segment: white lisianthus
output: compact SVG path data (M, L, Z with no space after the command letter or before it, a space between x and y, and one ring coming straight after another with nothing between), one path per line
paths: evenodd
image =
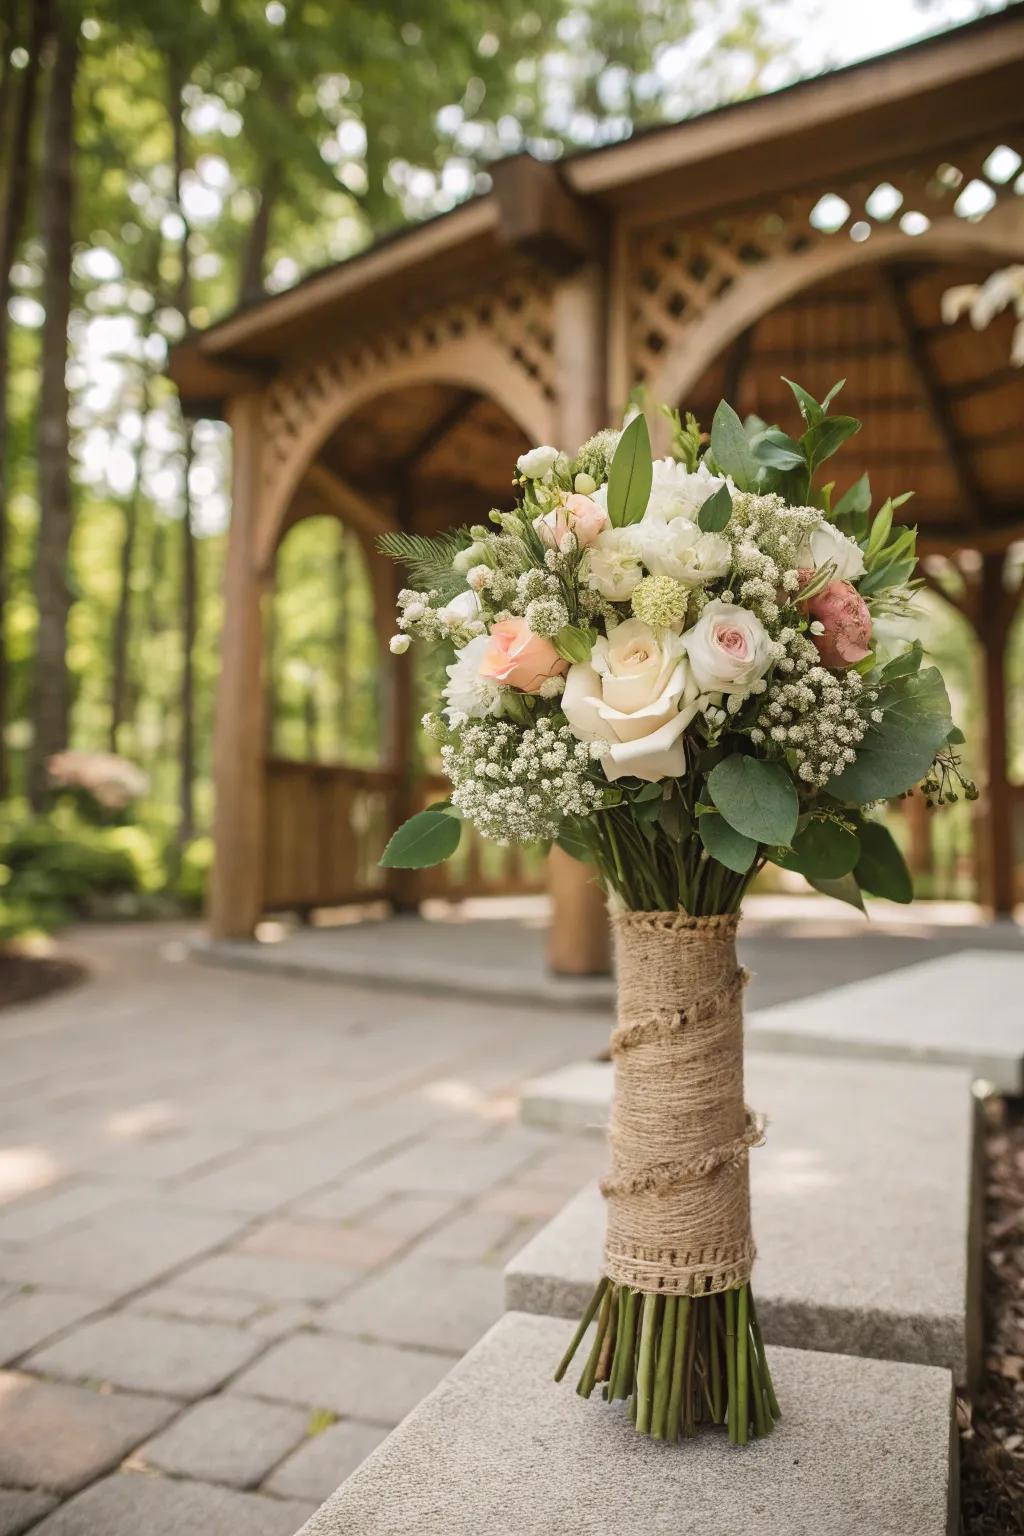
M467 590L460 593L446 604L437 610L439 620L446 629L457 627L477 619L481 611L480 599L476 591Z
M587 553L585 580L589 587L612 602L627 602L643 575L637 525L626 527L608 528L599 534Z
M409 635L405 634L397 634L392 636L389 642L389 649L391 654L399 656L404 654L409 650L411 643L411 639Z
M696 624L681 637L700 691L707 693L745 694L763 677L774 659L774 645L766 629L756 614L735 604L716 599L706 604Z
M732 549L728 539L719 533L701 532L697 524L684 517L675 517L666 521L644 518L635 528L644 565L655 575L667 576L687 586L695 586L724 577L729 571L732 560Z
M601 756L603 771L610 781L629 775L652 783L685 773L684 731L700 708L699 692L679 637L669 631L658 632L634 618L617 626L608 638L599 637L594 646L590 662L574 664L568 671L561 705L572 732L583 741L608 744Z
M670 458L655 460L653 467L652 487L643 520L669 521L680 517L695 522L701 506L725 483L732 493L736 488L728 477L715 476L708 471L702 459L695 473L689 472L684 465Z
M866 569L863 552L855 541L844 534L832 524L823 522L811 533L798 558L798 566L817 568L831 562L836 563L835 579L852 582L864 575Z
M449 681L442 691L447 706L443 712L448 718L449 724L454 727L459 720L484 718L489 715L499 715L502 710L501 690L498 684L480 674L480 665L491 644L490 638L486 633L475 637L457 651L454 663L445 668Z
M517 468L525 478L537 480L542 478L550 472L559 456L559 450L546 444L531 449L517 458Z

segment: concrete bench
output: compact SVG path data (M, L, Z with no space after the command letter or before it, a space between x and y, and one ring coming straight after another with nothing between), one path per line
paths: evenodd
M753 1280L762 1326L770 1343L944 1366L961 1382L973 1380L981 1350L979 1146L970 1074L960 1069L792 1056L750 1055L746 1067L748 1102L768 1116L767 1141L750 1156L755 1237L759 1253ZM604 1224L603 1200L594 1185L579 1195L516 1256L506 1269L506 1304L514 1310L579 1317L601 1271ZM571 1118L594 1128L605 1123L611 1088L611 1068L587 1063L576 1099L555 1096L575 1086L578 1069L566 1069L547 1093L534 1091L530 1118L563 1125Z
M771 1367L784 1416L771 1437L743 1449L728 1447L722 1434L708 1431L678 1446L656 1443L635 1434L622 1406L581 1400L568 1383L553 1384L552 1369L567 1341L569 1325L557 1319L509 1313L499 1322L302 1528L302 1536L528 1536L637 1536L823 1536L951 1536L956 1529L956 1473L952 1381L941 1369L784 1349L769 1349Z

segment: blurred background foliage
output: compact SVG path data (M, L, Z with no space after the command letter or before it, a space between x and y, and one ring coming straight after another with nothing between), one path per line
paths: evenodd
M814 0L523 0L447 0L429 5L405 0L200 0L5 0L0 16L0 607L4 663L0 676L0 937L90 911L149 913L168 901L198 903L209 862L210 754L220 626L229 444L223 423L183 421L165 372L168 347L186 331L283 289L407 220L433 215L486 188L492 160L526 148L542 158L597 145L783 84L835 61ZM270 752L371 766L377 755L376 645L365 562L354 536L320 518L294 528L282 546L269 628ZM146 788L114 827L52 789L45 763L63 749L122 755L145 771ZM928 632L971 728L974 647L950 612L935 604ZM988 8L968 0L932 0L933 25Z

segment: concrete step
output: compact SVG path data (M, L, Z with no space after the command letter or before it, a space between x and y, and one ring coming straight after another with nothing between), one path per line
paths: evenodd
M750 1050L793 1051L929 1062L966 1067L1002 1092L1019 1093L1024 1087L1024 941L1019 954L970 949L752 1013L748 1016L747 1037Z
M743 1449L728 1447L721 1432L707 1431L682 1444L668 1445L637 1436L622 1406L581 1400L567 1383L554 1384L551 1371L567 1341L570 1327L557 1319L510 1313L501 1320L306 1524L298 1536L484 1536L554 1536L744 1536L953 1536L957 1488L951 1376L941 1369L784 1349L769 1349L770 1363L784 1416L770 1437Z
M959 1382L974 1381L981 1351L979 1138L970 1074L962 1069L794 1056L750 1055L746 1065L748 1103L768 1116L767 1141L750 1155L754 1226L758 1252L753 1281L764 1334L771 1343L948 1367ZM579 1317L602 1268L604 1204L595 1185L578 1196L520 1252L506 1268L506 1304L514 1310ZM603 1125L611 1098L611 1067L592 1063L557 1073L526 1100L534 1123Z

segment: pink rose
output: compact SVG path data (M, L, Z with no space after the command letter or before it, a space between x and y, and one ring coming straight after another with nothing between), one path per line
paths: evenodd
M482 657L479 667L479 675L529 694L536 694L547 680L566 671L568 663L560 657L549 640L532 633L524 618L515 617L493 624L489 634L490 643Z
M841 670L857 665L871 653L872 628L870 613L862 597L849 582L835 579L821 592L809 599L805 606L810 618L824 626L824 633L810 635L823 663L832 669Z
M571 546L571 536L575 536L576 546L582 549L591 546L609 524L608 513L589 497L583 494L573 493L565 496L558 508L535 519L534 526L541 540L547 547L564 551Z

